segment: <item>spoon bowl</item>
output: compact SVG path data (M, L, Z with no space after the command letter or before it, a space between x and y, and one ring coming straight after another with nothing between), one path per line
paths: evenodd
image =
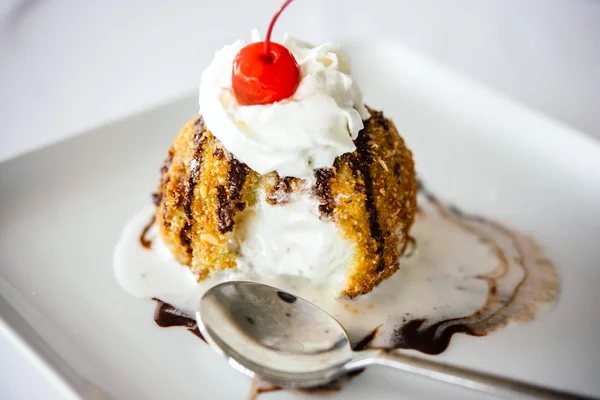
M208 342L221 353L229 357L230 364L242 372L254 377L259 377L281 386L293 388L309 387L327 383L344 373L344 367L353 357L348 336L344 328L324 311L308 301L281 290L269 286L247 282L227 282L214 287L203 297L197 317L199 329Z
M585 398L577 395L503 377L484 373L398 352L375 349L352 351L347 333L337 320L311 302L274 287L256 283L231 281L217 285L209 290L202 298L199 310L196 315L199 330L210 345L218 352L228 358L230 365L249 376L260 378L285 388L306 388L325 384L349 372L374 364L391 367L416 375L494 395L504 396L517 394L522 398L568 399Z

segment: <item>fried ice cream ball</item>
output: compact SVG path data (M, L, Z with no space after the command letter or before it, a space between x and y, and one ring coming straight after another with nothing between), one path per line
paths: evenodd
M195 117L184 126L175 139L161 170L162 176L154 199L157 206L156 217L161 237L176 259L197 274L199 280L207 279L216 271L237 268L238 248L235 244L235 231L247 209L260 206L261 194L268 204L283 208L292 192L313 198L319 203L318 210L322 220L335 225L340 236L351 244L354 253L347 266L338 294L342 296L353 297L370 292L375 286L398 270L400 258L410 240L409 232L414 220L416 205L417 183L412 155L391 121L385 118L381 112L370 110L371 115L355 141L356 151L338 156L332 168L317 169L313 180L305 180L289 177L280 177L276 172L260 175L235 158L210 131L201 117Z

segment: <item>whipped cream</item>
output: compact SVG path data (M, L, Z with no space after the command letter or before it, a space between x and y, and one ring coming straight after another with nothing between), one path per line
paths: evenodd
M370 117L364 104L361 90L350 75L350 57L342 52L338 44L329 43L313 46L286 35L282 44L293 54L300 68L300 80L297 90L290 98L272 104L245 106L239 105L232 91L231 77L233 61L236 55L248 43L240 40L216 52L214 59L202 74L199 95L200 112L203 116L209 129L233 155L260 174L276 171L282 176L305 178L311 177L315 168L332 167L337 156L356 150L353 141L364 126L362 121ZM258 39L254 34L254 42Z

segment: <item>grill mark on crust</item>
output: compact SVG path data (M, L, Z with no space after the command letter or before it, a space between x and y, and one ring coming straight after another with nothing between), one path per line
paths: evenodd
M200 115L195 124L196 128L193 137L194 149L194 153L190 163L189 178L186 185L183 203L183 207L185 218L185 223L179 234L181 244L186 250L188 254L192 254L190 231L192 226L193 220L192 206L195 195L195 187L200 176L202 161L202 153L205 140L205 134L206 130L203 119Z
M241 199L241 191L249 173L249 169L246 164L239 161L232 155L228 167L227 179L228 183L228 191L222 184L217 187L217 227L221 235L233 231L235 224L234 217L235 213L244 209L246 205Z
M375 204L373 190L373 184L370 173L370 167L373 161L368 145L369 137L364 128L359 134L355 142L357 148L355 153L351 158L353 174L361 176L364 183L356 185L356 189L363 192L365 196L365 206L368 216L370 232L371 237L377 244L376 252L378 257L378 261L375 272L380 273L384 271L385 267L383 255L384 245L384 239L381 227L379 221L378 211ZM386 121L381 112L373 112L371 118L376 118L380 121Z
M331 181L335 174L334 170L331 168L320 168L315 171L316 182L313 188L313 193L321 202L318 208L322 216L327 219L330 219L333 213L334 207L334 203L333 196L331 192Z

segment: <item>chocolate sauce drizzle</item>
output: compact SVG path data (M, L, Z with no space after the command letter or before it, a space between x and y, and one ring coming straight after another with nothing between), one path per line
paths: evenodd
M323 218L330 219L333 213L334 207L334 201L331 189L331 181L335 174L334 170L331 168L320 168L315 171L316 182L313 189L314 195L319 199L321 203L318 208Z
M163 302L158 299L153 299L156 303L154 318L155 323L160 327L166 328L171 327L183 327L202 340L206 342L199 330L196 321L190 318L168 303ZM339 378L327 384L317 387L299 390L301 392L315 394L324 394L341 390L349 380L362 373L365 369L359 369ZM283 388L266 382L254 379L250 394L248 399L256 399L260 394L270 392L284 390ZM356 351L367 348L377 335L378 327L352 347Z
M218 225L217 226L220 233L224 234L224 233L232 231L234 227L233 214L233 206L227 195L227 191L224 185L217 185L217 205L216 209Z
M199 338L206 342L202 335L198 329L196 321L195 321L179 311L178 309L167 303L165 303L158 299L154 298L153 300L156 301L156 306L154 314L154 322L160 327L181 327L185 328Z
M341 391L350 380L363 373L366 369L357 369L346 374L326 384L310 388L298 389L287 389L290 391L319 396L331 394ZM256 400L260 394L287 390L286 389L265 381L256 378L252 380L252 384L248 398L248 400Z
M467 334L473 336L484 336L475 332L468 324L459 322L454 324L451 322L458 322L463 318L458 318L440 321L426 327L427 319L420 318L411 320L397 327L394 332L392 343L390 347L394 349L399 348L416 350L429 355L438 355L445 351L449 346L452 336L457 333Z
M229 163L228 174L228 180L230 195L230 200L235 201L240 200L241 196L241 191L249 173L249 169L247 165L241 162L234 157L233 156Z
M153 204L158 207L160 204L162 200L162 193L158 192L155 192L151 194ZM162 188L162 185L161 186Z
M377 327L371 332L353 346L353 350L356 351L367 349L371 344L375 338L378 332L381 327L381 325Z
M163 164L160 169L161 180L165 179L164 177L167 172L172 162L174 155L174 151L171 147L168 152L168 155L163 162ZM154 205L158 207L159 206L164 194L164 189L166 185L166 181L162 181L158 192L152 193L152 200Z
M190 167L189 178L185 188L185 193L183 203L183 207L185 218L185 223L179 234L181 244L185 247L188 254L192 253L190 232L193 222L192 204L195 197L195 188L201 173L203 144L205 143L205 136L206 128L202 117L200 115L195 124L195 131L193 137L194 149L194 153L190 163Z
M151 249L152 245L152 239L147 238L147 235L150 229L153 225L155 223L156 217L154 214L148 223L143 229L139 239L140 244L146 249Z
M293 184L295 178L291 177L286 177L280 178L278 174L275 172L276 176L278 180L274 186L272 190L268 191L265 201L272 205L285 204L289 201L290 195L293 190L292 184Z
M477 236L480 242L487 244L498 260L498 265L494 271L476 277L488 283L488 296L485 303L471 315L437 321L433 321L423 318L404 321L396 327L389 348L413 349L427 354L436 355L446 350L454 334L461 333L473 336L484 336L508 324L513 319L529 320L535 315L535 300L551 301L557 297L558 283L552 263L541 253L539 247L528 237L516 234L500 224L480 216L466 213L454 205L445 205L419 181L419 190L444 218ZM523 275L510 293L500 293L498 289L498 280L507 274L509 269L509 257L522 269ZM510 256L499 243L497 237L502 237L509 243L515 254ZM535 270L529 270L526 265L530 265L535 262ZM544 280L543 287L532 286ZM528 279L533 272L533 279Z
M376 252L378 260L375 272L380 273L384 271L385 267L383 256L384 244L384 239L379 220L377 208L375 204L373 190L373 183L370 174L370 169L372 162L372 156L368 144L369 136L366 130L362 130L355 141L356 151L350 158L352 165L354 174L358 175L362 178L363 184L357 183L356 190L364 192L365 197L365 206L368 216L370 232L372 238L377 244ZM377 113L373 113L371 118L377 117ZM381 114L380 119L385 120Z
M409 236L407 240L404 252L402 256L404 258L408 258L412 257L417 249L417 242L415 238L411 236Z
M236 212L245 209L246 203L241 201L241 192L250 170L246 164L238 160L232 155L229 162L227 178L228 184L228 193L226 187L220 184L217 188L217 225L219 232L223 234L229 232L233 231L235 225L234 218Z

